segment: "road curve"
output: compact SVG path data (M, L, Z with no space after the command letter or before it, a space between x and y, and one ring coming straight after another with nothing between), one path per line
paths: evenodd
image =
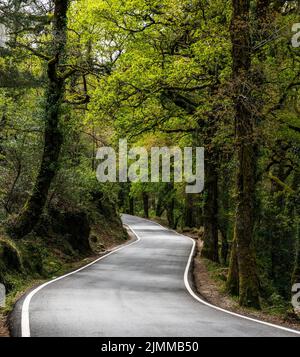
M123 214L122 220L137 234L139 240L99 260L93 264L30 292L17 303L12 315L11 323L13 336L50 337L54 336L69 337L75 336L108 337L120 336L129 337L141 336L146 337L169 336L173 337L232 336L298 336L295 333L249 320L223 312L196 300L187 289L187 283L183 280L193 245L192 240L144 219Z

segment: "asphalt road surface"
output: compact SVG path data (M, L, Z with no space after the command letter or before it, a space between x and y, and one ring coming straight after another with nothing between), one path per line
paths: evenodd
M132 336L154 337L159 336L170 337L225 336L300 336L295 333L235 316L206 305L193 296L187 278L187 267L193 246L193 241L150 221L124 214L122 220L137 234L139 240L118 250L83 269L30 292L18 302L12 315L12 335L17 336L95 336L99 337Z

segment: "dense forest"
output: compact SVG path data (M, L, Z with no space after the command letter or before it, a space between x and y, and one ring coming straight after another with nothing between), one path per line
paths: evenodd
M300 52L297 34L300 9L300 1L265 0L64 0L0 0L0 197L0 280L12 291L19 288L29 276L39 279L54 275L65 262L91 254L91 247L96 251L103 249L103 235L108 246L126 239L119 216L122 212L161 220L176 230L195 229L203 242L202 256L225 269L227 292L237 297L241 306L259 309L263 306L284 306L289 310L293 284L300 281L300 200L300 119ZM203 193L186 194L184 182L97 182L97 148L108 146L118 148L120 138L128 140L128 147L205 147L205 181Z

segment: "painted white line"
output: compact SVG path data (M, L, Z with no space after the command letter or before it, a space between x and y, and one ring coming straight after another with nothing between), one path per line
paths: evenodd
M190 240L192 243L192 247L186 267L184 274L184 283L187 290L194 299L203 304L209 307L222 312L236 317L282 330L300 335L300 331L295 330L287 328L277 325L252 318L229 311L211 304L203 300L198 296L194 292L189 283L189 273L191 265L195 250L195 240L187 236L178 233L178 232L166 228L160 224L149 220L146 220L154 224L158 225L165 230L169 230L175 234L181 236L186 239ZM30 331L29 308L30 302L33 296L39 291L48 285L80 271L94 264L108 256L120 250L139 242L142 239L130 225L126 225L135 235L137 238L137 240L131 243L122 245L85 266L78 269L72 272L45 283L34 290L27 295L24 301L22 306L21 327L21 337L30 337Z
M182 236L190 239L193 243L192 249L189 258L184 275L184 282L186 287L188 291L193 297L194 298L203 304L207 306L223 312L234 316L254 322L258 323L274 328L293 333L300 335L300 331L299 331L281 326L263 321L259 320L232 312L216 306L209 303L203 300L198 296L196 295L190 285L189 280L189 274L190 268L194 254L195 250L195 242L192 238L182 235Z
M191 241L192 241L192 247L186 267L184 274L184 280L185 286L191 296L199 302L209 307L227 314L244 319L261 324L288 332L294 333L300 335L300 331L288 328L278 325L259 320L226 310L217 306L211 304L202 299L197 295L195 293L191 287L189 281L189 273L196 246L195 240L190 237L184 235L177 232L173 230L169 229L170 231ZM157 222L152 222L159 225L165 229L167 229ZM135 234L134 230L132 230ZM151 222L153 221L148 220Z
M30 302L34 295L42 289L47 286L66 277L70 276L91 266L99 261L116 252L139 242L140 238L135 234L130 226L123 224L126 226L137 236L137 240L131 243L124 244L104 255L92 262L74 271L67 274L61 276L45 283L35 289L28 294L25 299L22 306L21 317L21 337L30 337L30 321L29 312Z

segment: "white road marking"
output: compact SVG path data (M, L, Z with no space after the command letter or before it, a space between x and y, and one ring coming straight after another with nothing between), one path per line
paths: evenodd
M214 309L231 315L237 317L258 323L285 331L293 333L300 335L300 331L288 328L278 325L259 320L239 314L219 307L211 304L202 299L197 295L195 293L191 287L189 281L189 273L196 246L195 240L190 237L184 235L172 230L175 234L176 234L192 241L192 247L188 261L186 267L184 274L184 280L185 286L188 291L192 297L201 303L209 307ZM154 222L164 228L166 228L158 223Z
M126 243L104 255L92 262L74 271L67 274L61 276L45 283L35 289L28 294L25 299L22 306L21 319L21 337L30 337L30 325L29 310L30 302L34 295L39 291L45 287L53 283L78 272L83 270L92 265L112 254L126 247L128 247L140 241L140 238L133 232L137 236L137 240L131 243ZM127 225L126 225L132 231L131 227Z
M30 331L29 308L30 302L33 296L39 291L48 285L59 280L76 273L94 264L108 256L118 251L136 243L142 239L139 235L130 225L125 225L133 232L137 238L137 240L129 244L125 244L115 249L103 256L90 263L83 267L72 272L45 283L34 290L27 295L24 301L22 306L21 325L21 337L30 337ZM300 335L300 331L295 330L277 325L252 318L229 311L211 304L203 300L198 296L195 293L191 287L189 281L189 273L196 246L195 240L187 236L180 234L174 230L170 230L170 231L191 241L192 243L192 247L187 264L185 269L184 276L184 283L187 290L191 296L199 302L209 307L227 314L250 321L254 322L285 331L293 333ZM163 228L164 230L168 230L160 224L149 220L150 223L156 224Z

